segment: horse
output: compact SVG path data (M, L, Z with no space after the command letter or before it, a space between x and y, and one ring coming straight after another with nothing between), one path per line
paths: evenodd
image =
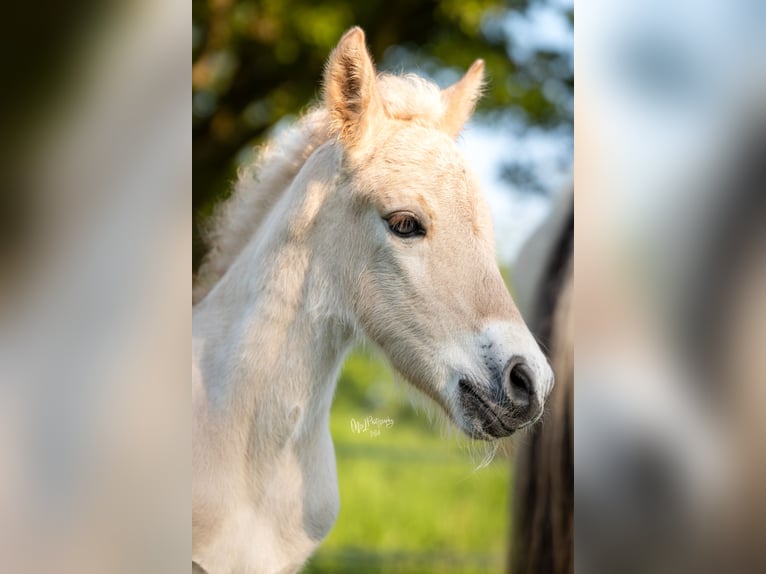
M198 274L192 324L192 563L194 572L297 572L330 530L340 507L329 414L339 370L349 346L363 337L378 346L396 371L439 406L453 423L472 438L490 441L507 436L538 421L553 383L552 371L511 298L496 264L490 211L455 141L481 96L484 63L478 59L458 82L443 90L420 76L377 74L360 28L352 28L342 37L326 62L322 100L261 150L256 163L242 171L233 195L221 209L210 231L211 250Z
M548 219L526 243L513 269L522 280L516 283L520 305L534 333L548 351L557 383L547 402L544 423L531 429L516 453L513 492L512 534L509 547L508 574L571 574L574 570L574 313L573 295L574 269L573 261L574 219L572 193L564 193Z

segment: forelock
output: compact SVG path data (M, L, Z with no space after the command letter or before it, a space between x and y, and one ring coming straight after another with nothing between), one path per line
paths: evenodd
M389 116L396 119L411 121L427 127L437 127L446 111L441 95L441 90L435 83L413 74L398 76L384 73L378 76L378 85Z

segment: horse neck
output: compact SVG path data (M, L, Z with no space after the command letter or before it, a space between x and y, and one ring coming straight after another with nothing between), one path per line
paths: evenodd
M224 413L239 430L238 436L248 435L248 449L259 451L250 455L262 455L279 444L311 434L319 424L326 426L338 371L344 355L353 340L353 328L337 302L337 287L333 282L332 262L323 257L322 246L315 243L310 234L295 232L310 214L316 215L316 204L332 186L326 174L313 172L298 176L277 205L258 234L246 247L226 274L195 311L196 329L205 351L200 368L210 408Z

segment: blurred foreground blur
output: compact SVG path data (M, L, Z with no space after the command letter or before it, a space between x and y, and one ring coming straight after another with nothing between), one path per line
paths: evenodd
M2 168L2 257L0 264L0 567L3 572L175 572L188 569L190 538L188 335L190 329L188 269L191 261L190 219L191 101L188 91L189 8L173 0L160 2L35 4L36 10L12 9L9 55L19 76L4 76Z
M575 255L576 363L575 420L575 562L577 572L759 572L765 569L763 542L766 538L766 426L761 412L766 400L766 209L766 72L762 57L766 50L766 6L761 2L737 1L722 3L672 2L615 3L602 1L578 8L576 43L578 82L575 119L577 237Z

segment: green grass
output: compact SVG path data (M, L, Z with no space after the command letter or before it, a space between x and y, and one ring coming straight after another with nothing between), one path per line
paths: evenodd
M331 417L331 428L336 448L341 504L340 515L333 529L305 570L310 573L439 572L451 573L499 572L503 570L508 534L510 463L501 456L484 468L477 469L483 458L484 446L446 433L423 412L416 411L401 384L396 382L385 364L358 351L350 356L341 375ZM363 421L368 416L393 419L392 428L381 428L379 434L354 432L351 420Z

